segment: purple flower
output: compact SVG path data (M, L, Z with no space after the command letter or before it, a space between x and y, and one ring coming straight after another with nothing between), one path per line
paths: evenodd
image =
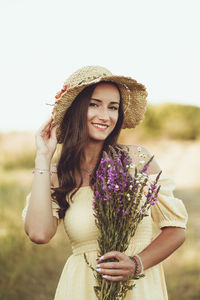
M97 190L95 190L94 194L96 195L94 196L99 196L99 191Z
M93 200L92 205L94 210L96 210L97 206L96 207L96 202L94 201Z
M129 213L129 212L130 211L127 210L123 211L123 216L126 215L130 214Z

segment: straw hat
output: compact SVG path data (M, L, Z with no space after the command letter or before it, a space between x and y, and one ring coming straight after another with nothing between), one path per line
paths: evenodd
M61 91L58 92L55 97L56 99L52 113L53 119L52 126L56 124L60 124L64 117L66 111L70 106L76 97L84 88L93 84L98 83L102 81L109 81L113 82L117 84L121 93L122 100L123 104L124 116L123 129L128 128L133 128L137 126L144 117L144 114L146 110L147 100L146 102L147 94L145 86L139 83L135 80L130 77L120 76L114 75L107 69L103 67L99 66L87 66L77 70L71 75L65 82ZM58 127L56 134L58 143L62 144L64 138L64 134Z

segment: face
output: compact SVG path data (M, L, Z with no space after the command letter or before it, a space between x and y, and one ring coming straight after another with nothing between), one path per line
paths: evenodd
M94 140L102 141L106 139L113 130L117 122L119 114L120 95L119 91L117 87L110 83L101 83L96 86L93 92L89 104L87 118L89 134L89 137Z

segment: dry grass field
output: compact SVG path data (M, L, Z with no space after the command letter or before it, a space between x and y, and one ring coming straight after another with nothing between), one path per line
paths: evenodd
M14 133L0 136L0 203L1 207L0 214L1 223L0 230L0 267L1 271L0 284L0 300L48 300L53 299L55 291L64 263L71 252L71 248L61 223L56 234L49 244L45 245L37 245L31 242L25 234L23 228L21 213L25 203L25 196L30 191L32 179L32 175L31 171L34 163L34 137L32 133ZM169 295L169 300L195 300L200 299L200 264L199 260L200 244L199 218L200 208L200 190L199 177L200 161L199 157L200 141L184 141L186 142L172 141L163 139L155 142L149 141L144 141L140 144L144 146L153 154L164 172L166 172L174 178L177 184L175 192L175 196L183 200L188 211L189 215L187 234L187 238L184 244L164 262L165 271ZM139 144L139 140L132 136L126 137L122 135L120 142L133 143Z

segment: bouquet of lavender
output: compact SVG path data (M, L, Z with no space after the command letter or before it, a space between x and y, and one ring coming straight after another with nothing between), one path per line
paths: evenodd
M132 176L130 171L134 166L127 150L122 149L118 147L113 148L109 147L110 151L108 153L104 152L98 168L96 172L96 181L94 185L94 197L93 206L96 226L99 228L99 235L98 239L99 251L98 255L101 256L105 253L113 250L123 252L127 250L130 240L134 235L138 225L147 214L148 210L157 200L157 196L160 188L157 184L159 178L162 171L158 174L155 180L148 189L146 194L144 190L148 183L148 175L146 174L153 156L149 160L139 172L136 167L134 176ZM95 293L98 300L121 300L125 298L127 291L133 288L135 284L130 285L130 280L137 279L145 275L140 275L135 278L128 277L126 281L120 281L114 282L104 279L89 263L84 252L85 261L93 271L98 285L94 287ZM117 261L114 257L106 261ZM145 196L145 201L141 201L144 194Z

